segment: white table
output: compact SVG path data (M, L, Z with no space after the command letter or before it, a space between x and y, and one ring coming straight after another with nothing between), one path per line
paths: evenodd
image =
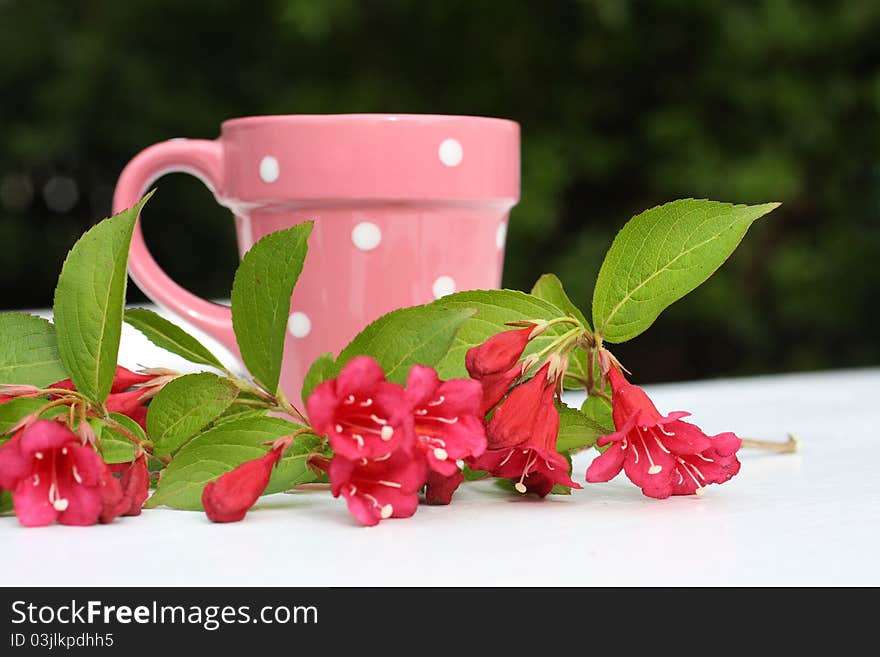
M624 478L544 500L514 497L485 482L464 485L450 507L421 507L412 519L386 521L374 528L361 528L349 516L344 503L319 490L265 497L241 524L214 525L203 514L162 509L145 511L141 517L121 519L106 527L24 529L12 518L0 518L0 585L57 585L312 585L880 585L880 491L877 468L880 463L880 369L857 370L648 386L660 410L689 410L708 433L731 429L744 436L782 440L788 431L800 437L801 452L787 455L742 451L742 472L725 486L710 486L704 496L650 501ZM120 361L126 365L166 365L190 372L194 367L151 346L139 333L126 326ZM591 454L575 457L574 478L582 482Z

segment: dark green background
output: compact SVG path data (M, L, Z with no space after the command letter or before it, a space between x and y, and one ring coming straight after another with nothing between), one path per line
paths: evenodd
M666 312L647 334L615 351L641 381L878 364L876 294L880 278L880 176L878 118L880 99L880 5L876 0L826 2L701 0L541 2L292 0L233 2L150 0L55 2L0 0L0 308L47 307L64 254L84 228L109 212L113 183L127 160L147 144L177 136L214 138L221 120L234 116L274 113L401 112L491 115L517 119L523 129L523 199L512 215L504 284L525 289L544 271L556 271L585 310L602 255L622 223L637 211L667 200L689 196L747 203L781 200L784 207L753 227L739 251L710 282ZM146 213L146 236L162 266L196 293L227 297L236 260L232 221L196 180L169 175Z

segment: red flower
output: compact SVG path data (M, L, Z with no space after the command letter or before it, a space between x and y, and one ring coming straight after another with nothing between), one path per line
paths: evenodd
M92 525L99 521L109 522L122 512L123 496L119 485L97 453L90 447L82 447L77 436L55 421L39 420L22 430L0 448L0 487L13 491L14 509L20 523L26 526L44 526L56 521L68 525Z
M528 492L543 497L550 493L555 484L559 484L573 488L582 488L570 478L569 472L570 468L568 461L552 446L528 443L520 446L500 449L490 449L480 458L468 462L474 470L486 470L496 477L516 480L515 487L517 491L523 494Z
M515 487L517 491L524 494L528 492L544 497L550 492L556 483L573 488L581 488L569 475L570 467L566 458L557 452L555 446L559 425L559 417L555 407L544 405L539 422L542 428L534 434L532 438L519 445L489 449L478 459L469 460L470 467L476 470L486 470L496 477L516 480Z
M548 361L529 381L514 388L501 405L497 408L487 426L488 445L492 449L496 449L514 446L530 441L540 444L555 444L558 431L559 419L554 403L555 380L548 379L550 364Z
M354 461L335 455L330 464L329 475L333 497L341 495L346 498L349 511L361 523L369 526L376 525L381 519L409 517L415 513L418 505L418 492L425 483L427 472L425 460L399 450L377 459Z
M108 466L112 472L123 474L119 481L123 495L127 503L122 515L131 516L137 516L141 514L143 505L149 495L150 478L148 468L146 455L142 454L129 463L121 463Z
M145 374L139 374L131 371L122 366L117 365L111 389L111 394L119 393L127 390L137 385L143 385L149 383L155 379L157 375ZM49 387L54 388L70 390L77 390L71 379L65 379L54 384Z
M39 388L31 385L0 385L0 389L4 393L0 395L0 404L2 404L21 397L37 397L40 393Z
M486 447L485 431L480 411L481 387L475 380L459 379L440 382L435 369L415 364L410 370L407 381L406 394L412 408L414 428L418 445L424 454L431 470L445 476L451 476L459 470L455 460L478 456L484 452Z
M453 475L445 476L433 471L428 471L425 494L425 500L428 505L448 505L460 484L464 481L464 476L457 467Z
M513 382L521 373L521 367L518 362L528 342L534 327L530 326L526 328L506 331L496 334L480 345L472 348L466 353L465 364L470 376L481 383L483 390L483 397L480 412L484 415L500 402Z
M492 416L487 429L489 449L479 458L467 461L473 469L489 471L495 477L516 479L515 489L521 493L531 492L545 497L557 483L574 488L581 487L569 477L569 462L556 451L556 442L559 429L559 415L554 403L555 380L548 378L550 363L543 366L532 379L514 389Z
M147 408L144 397L148 393L140 388L129 391L110 394L105 403L107 410L112 413L118 413L129 417L140 425L146 431L146 426Z
M533 326L525 328L505 331L494 335L480 345L472 348L466 353L465 364L470 375L475 378L480 378L487 375L494 374L508 370L519 361L528 342Z
M675 412L663 417L642 389L629 383L620 371L611 366L608 376L613 392L612 411L616 432L599 439L598 445L612 445L589 466L586 477L588 482L602 482L610 480L623 469L629 479L649 497L665 498L671 495L700 494L709 483L723 483L736 475L741 465L735 455L741 444L740 438L729 432L709 437L694 425L679 420L689 414L685 412Z
M146 430L147 401L158 392L162 385L173 377L169 373L155 374L139 374L131 371L121 366L117 366L110 394L105 404L108 411L125 415L136 421L140 426ZM53 384L52 388L72 390L77 390L70 378ZM153 388L150 390L143 390L147 387Z
M202 503L208 518L214 522L236 522L242 520L268 486L273 468L281 458L287 444L279 444L261 457L245 462L206 485L202 495Z
M350 459L374 459L399 449L410 451L414 442L411 408L403 387L386 381L382 369L375 360L367 356L360 356L353 359L343 368L338 377L325 382L316 387L307 401L307 408L312 427L318 434L328 436L335 453Z

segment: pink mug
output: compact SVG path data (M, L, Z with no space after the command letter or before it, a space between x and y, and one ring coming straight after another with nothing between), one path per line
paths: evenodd
M300 399L302 381L314 358L325 352L338 353L367 323L396 308L429 302L455 291L500 286L508 214L519 198L519 126L515 122L493 118L459 116L354 114L266 116L231 119L223 123L218 140L174 139L148 147L132 159L121 174L114 194L114 213L133 205L158 178L173 171L196 175L234 215L240 256L266 234L313 219L309 253L292 298L280 387L290 400ZM169 278L151 256L138 223L132 241L129 265L131 278L155 303L209 334L237 354L230 309L195 296Z

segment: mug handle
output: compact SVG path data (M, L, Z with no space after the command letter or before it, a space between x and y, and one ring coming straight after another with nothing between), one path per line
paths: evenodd
M136 204L151 185L163 175L176 172L188 173L202 181L215 196L222 192L223 148L218 141L187 139L174 139L149 146L133 158L122 171L115 190L113 201L113 212L117 213ZM129 274L138 286L152 301L210 335L238 357L239 353L232 326L231 311L228 307L210 302L191 293L176 283L162 270L149 251L144 239L139 217L132 237L129 261Z

